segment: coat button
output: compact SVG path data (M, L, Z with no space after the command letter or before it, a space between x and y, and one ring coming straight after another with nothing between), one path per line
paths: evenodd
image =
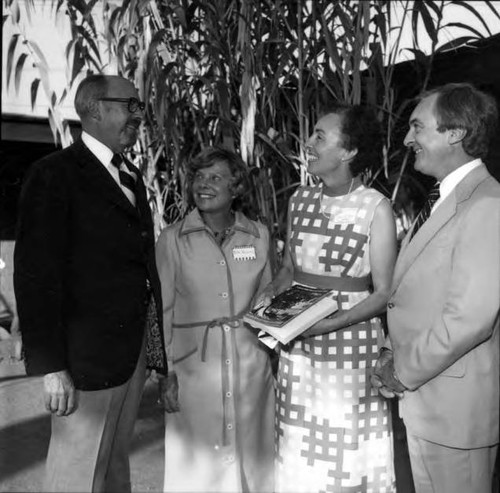
M226 292L222 292L224 293L220 293L220 296L225 299L226 298L228 297L228 293Z
M394 303L390 302L387 304L387 306L390 310L391 309L394 307Z
M144 238L146 238L148 235L147 231L142 231L141 233L141 237Z

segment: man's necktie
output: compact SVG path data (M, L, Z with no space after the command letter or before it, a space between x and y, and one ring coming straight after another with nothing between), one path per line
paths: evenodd
M120 154L114 154L111 162L118 170L120 184L122 190L134 207L136 203L135 192L136 185L135 180L130 173L127 168Z
M440 192L439 183L436 183L431 189L428 195L427 199L425 203L417 217L412 233L410 240L414 237L416 233L424 223L429 217L433 206L440 196Z

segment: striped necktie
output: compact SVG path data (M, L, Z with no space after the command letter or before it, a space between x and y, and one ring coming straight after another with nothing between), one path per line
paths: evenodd
M431 189L428 195L427 199L425 203L417 217L411 234L410 241L414 237L416 233L424 223L429 217L433 206L440 196L440 192L439 183L436 183Z
M135 207L136 203L135 190L136 186L135 179L128 170L121 155L119 154L114 154L111 162L118 170L120 184L122 190L134 207Z

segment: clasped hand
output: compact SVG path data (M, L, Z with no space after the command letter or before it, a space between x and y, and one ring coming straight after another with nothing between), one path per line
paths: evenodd
M396 396L401 399L405 390L407 390L397 377L394 367L393 352L385 347L376 363L370 379L371 385L378 390L381 395L387 398L392 398Z

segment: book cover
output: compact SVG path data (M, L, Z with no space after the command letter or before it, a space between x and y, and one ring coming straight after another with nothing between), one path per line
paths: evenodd
M338 307L331 290L295 284L273 299L270 305L266 307L258 307L252 310L244 316L243 320L253 327L262 330L283 344L286 344L315 323L336 311Z

